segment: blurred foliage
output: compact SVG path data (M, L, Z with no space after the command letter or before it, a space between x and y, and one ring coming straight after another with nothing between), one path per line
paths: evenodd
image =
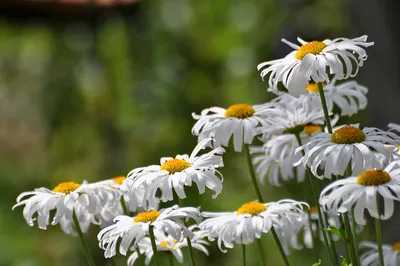
M172 1L142 1L133 15L122 15L117 12L106 12L93 23L83 20L73 20L57 23L41 20L12 22L0 17L0 170L2 174L2 192L0 196L0 220L1 250L0 265L42 266L53 265L86 265L78 239L64 235L58 226L51 226L45 231L27 225L22 216L22 208L10 211L19 193L43 186L51 188L61 181L96 181L127 173L133 168L157 163L160 157L191 152L197 140L190 134L194 122L190 114L211 106L226 107L234 103L244 102L254 104L265 102L273 96L266 94L266 83L262 82L256 69L257 63L284 55L291 50L279 41L283 37L294 41L298 35L306 39L347 36L347 16L343 1L261 0L243 1L239 0L219 1L176 0ZM226 167L222 171L225 177L223 193L214 201L209 192L199 197L196 189L190 187L186 204L212 211L235 210L243 203L255 198L243 156L230 149L224 158ZM221 254L213 243L209 257L196 253L200 265L240 265L240 246ZM295 184L276 189L267 184L262 187L265 198L272 201L287 197L303 200L304 196ZM272 238L267 234L263 239L269 265L281 265L281 259ZM98 265L108 265L97 243L96 236L99 229L92 226L87 238ZM305 250L300 252L293 251L290 259L295 266L310 265L317 261L313 251ZM250 252L248 265L259 265L259 256L255 244ZM126 258L117 256L118 265L125 265Z

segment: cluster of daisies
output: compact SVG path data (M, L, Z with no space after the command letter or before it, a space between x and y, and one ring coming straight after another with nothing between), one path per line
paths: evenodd
M385 246L381 240L380 221L391 218L394 212L394 201L400 201L400 125L390 124L387 131L372 127L362 127L358 124L339 124L340 118L356 114L367 106L367 88L348 78L354 78L367 57L365 48L373 45L365 36L352 39L341 38L330 40L307 42L299 38L300 45L281 40L295 50L284 58L258 64L262 78L268 79L269 91L277 95L272 101L260 105L234 104L227 108L211 107L191 116L196 120L191 133L198 138L198 144L189 155L161 158L159 164L136 168L124 176L94 183L62 182L52 189L42 188L20 194L14 207L24 206L23 215L29 225L38 224L39 228L46 229L51 220L51 225L59 224L66 234L80 236L90 265L94 265L82 236L92 224L100 227L97 240L107 259L119 253L128 257L127 264L134 265L142 255L147 265L154 259L159 266L159 252L168 252L173 266L173 256L179 262L183 261L182 248L188 248L192 265L196 265L192 249L208 254L207 246L215 241L222 252L241 244L243 253L243 265L246 265L245 248L266 233L272 234L281 253L284 265L290 265L289 255L291 249L314 248L323 264L363 266L373 265L388 266L400 265L400 242ZM246 155L249 166L249 183L254 186L255 196L236 210L227 212L209 212L197 207L185 207L182 202L186 198L185 187L195 185L200 195L211 189L215 201L223 189L223 156L228 146ZM305 194L312 190L313 198L307 202L285 199L274 202L264 201L259 185L282 186L288 183L299 183ZM376 242L358 242L358 235L366 224L366 213L376 220ZM347 254L339 254L335 247L340 244L346 246ZM266 264L260 242L260 264ZM325 251L330 256L322 256Z

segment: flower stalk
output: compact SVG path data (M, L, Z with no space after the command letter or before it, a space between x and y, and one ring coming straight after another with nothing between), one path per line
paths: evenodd
M328 110L325 96L322 83L320 81L318 84L318 89L321 102L321 103L323 110L325 120L327 128L329 133L333 133L331 123Z
M244 150L246 154L247 161L249 168L251 179L257 195L259 202L264 203L257 181L254 169L252 162L251 155L249 150L249 146L248 144L244 144ZM286 266L290 266L290 264L282 246L282 245L275 230L273 226L272 225L271 230L272 234L280 252ZM258 239L258 244L262 258L263 266L265 266L265 257L264 259L262 244L260 239Z
M73 210L73 215L72 215L74 223L76 229L82 244L88 263L89 266L95 266L95 264L89 250L86 242L84 238L83 233L80 226L79 221L76 214L75 210Z

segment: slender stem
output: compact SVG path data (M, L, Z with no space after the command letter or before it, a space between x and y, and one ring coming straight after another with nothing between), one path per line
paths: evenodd
M261 239L257 239L257 243L261 257L262 263L263 266L266 266L265 256L263 247Z
M348 244L349 248L349 254L352 265L357 266L358 266L357 259L355 253L353 238L349 220L348 213L344 213L343 216L344 220L345 232L346 240Z
M313 242L313 246L315 247L316 255L316 259L317 261L320 257L320 251L318 243L319 236L319 232L320 228L319 229L319 224L317 221L316 226L316 232L314 232L313 227L313 225L311 217L311 213L309 211L308 214L308 218L309 230L310 230Z
M168 256L169 258L169 265L172 266L174 265L174 257L173 259L174 256L172 252L169 252Z
M249 146L248 144L244 144L244 150L246 154L247 161L249 169L252 182L258 198L259 202L264 203L263 198L262 200L262 195L258 186L255 172L253 167L251 155L249 150Z
M128 211L124 197L125 196L121 196L120 201L124 214L129 216L129 211Z
M273 235L275 241L278 247L283 259L286 266L290 266L290 264L286 255L280 241L276 232L273 226L271 227L271 231Z
M315 206L317 207L318 219L321 229L322 229L326 228L324 222L321 210L319 206L319 203L318 196L315 189L312 178L312 174L310 169L307 165L306 168L306 175L312 191ZM338 265L337 260L337 256L334 255L332 248L329 244L328 241L327 235L325 230L322 230L323 239L324 245L328 248L328 252L330 256L331 262L332 260L333 265ZM302 146L302 141L300 135L300 133L295 133L297 134L294 134L298 143L299 147ZM305 154L304 150L301 150L303 157Z
M149 228L149 234L153 251L153 255L156 265L158 266L162 265L159 262L158 258L157 249L156 240L154 234L154 229L153 225L150 225Z
M85 254L88 261L88 265L92 266L96 265L95 264L92 257L90 253L87 245L84 238L83 233L80 226L79 221L75 212L75 210L73 210L73 215L72 215L75 226L76 229L80 238Z
M187 242L190 256L192 266L196 266L195 257L194 259L194 254L192 246L191 240L188 236L187 238Z
M357 236L356 225L354 213L354 209L352 209L352 227L353 237L355 252L356 257L358 265L361 265L360 260L359 246Z
M256 176L252 162L251 155L249 150L249 146L248 144L244 144L244 149L246 154L247 160L248 165L252 182L256 192L259 202L263 203L264 202L256 179ZM286 266L290 265L288 261L287 257L283 249L279 239L276 233L274 228L272 226L271 231L272 233L280 251L282 257L284 261ZM265 259L263 253L262 244L260 239L258 239L258 243L260 251L262 257L263 265L265 266Z
M381 225L379 224L381 223L380 218L380 213L379 206L380 202L379 198L379 194L377 192L376 201L377 207L377 211L379 218L375 218L375 223L376 235L378 246L379 257L380 265L382 266L386 265L384 263L382 244Z
M196 266L196 262L195 261L193 249L191 241L192 240L188 237L186 238L189 252L189 254L191 261L192 266ZM180 207L183 207L184 206L184 202L183 199L182 199L178 197L178 202ZM184 223L186 227L186 222L184 222Z
M116 266L116 264L113 258L109 258L111 259L108 259L109 264L112 266Z
M333 240L332 234L330 232L326 232L328 239L329 242L332 249L333 256L336 258L338 258L335 242ZM324 215L325 223L328 224L328 216L326 212L324 212L323 215Z
M240 245L242 246L242 258L243 266L246 266L246 248L244 244Z
M330 119L329 115L326 101L324 92L323 87L321 82L319 82L318 85L319 94L324 114L326 124L329 133L332 133L332 128Z

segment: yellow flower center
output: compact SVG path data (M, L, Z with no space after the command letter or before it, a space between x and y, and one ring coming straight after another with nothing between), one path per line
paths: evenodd
M241 206L237 211L237 214L250 214L253 216L257 215L262 212L268 209L267 208L264 204L263 204L259 202L255 201L247 203L246 203Z
M305 133L309 136L313 136L311 135L315 132L322 132L322 129L320 125L308 124L309 125L305 125L304 128Z
M312 41L301 46L298 50L295 55L296 59L301 60L308 54L312 54L316 55L320 53L327 45L325 43L317 41Z
M160 245L162 247L164 247L170 249L174 249L176 247L177 243L178 242L174 239L172 240L164 241L160 242L159 246Z
M394 250L400 250L400 242L397 242L392 245L392 250L396 251Z
M332 135L332 139L331 137L332 142L339 144L347 144L360 143L364 141L366 137L362 130L358 128L351 126L346 126L336 130Z
M391 177L386 171L373 169L374 170L367 170L362 173L358 176L357 183L364 186L377 186L382 185L391 181Z
M314 214L318 212L317 207L315 206L311 206L309 212Z
M245 119L252 116L255 112L254 108L252 106L245 104L234 104L236 105L231 105L227 110L226 108L225 117L231 118L232 117L240 119Z
M58 192L66 194L69 194L74 191L80 187L80 184L73 182L63 182L59 184L53 189L53 192Z
M148 211L142 212L137 215L134 219L135 224L136 223L141 222L145 223L149 223L153 222L158 218L160 214L158 211L154 210L150 210Z
M306 90L310 92L317 93L319 92L318 85L317 83L310 83L309 85L305 87L305 91ZM322 84L323 89L326 85L326 84L324 81Z
M191 165L188 161L181 159L173 159L166 161L160 168L160 170L165 170L169 172L171 174L173 174L177 172L181 172L186 169L190 167Z
M118 184L119 185L121 185L126 178L125 176L120 176L112 178L114 182Z

